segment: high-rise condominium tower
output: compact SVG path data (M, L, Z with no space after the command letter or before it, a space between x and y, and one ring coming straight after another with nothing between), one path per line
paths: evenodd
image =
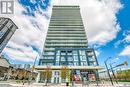
M92 74L96 76L95 72L99 69L97 59L95 53L93 49L88 47L88 43L85 30L80 12L80 10L79 6L53 6L51 19L50 20L49 26L45 42L42 55L39 62L39 66L36 68L40 71L39 72L43 70L48 66L50 66L53 71L53 75L51 79L50 78L50 82L55 83L57 83L62 82L62 78L60 76L60 68L62 68L62 66L66 66L72 71L73 68L73 74L83 76L84 78L84 80L89 80L89 74ZM39 81L43 81L45 80L41 78Z
M18 28L11 19L8 18L0 17L0 54L5 47L8 42L16 30L17 28L18 30Z

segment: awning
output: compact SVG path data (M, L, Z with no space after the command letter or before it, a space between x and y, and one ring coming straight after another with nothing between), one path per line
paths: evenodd
M100 70L104 68L100 66L67 66L67 69L72 70L78 70L76 69L83 70ZM65 66L37 66L36 65L35 70L41 71L42 70L46 70L48 67L52 70L60 70Z

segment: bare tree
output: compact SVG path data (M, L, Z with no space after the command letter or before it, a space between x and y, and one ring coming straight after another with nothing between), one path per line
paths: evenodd
M61 78L65 80L67 79L65 78L67 78L69 74L69 70L67 66L63 66L61 69Z
M52 76L52 70L50 66L47 66L47 67L44 72L44 76L46 79L46 87L48 82L48 81Z

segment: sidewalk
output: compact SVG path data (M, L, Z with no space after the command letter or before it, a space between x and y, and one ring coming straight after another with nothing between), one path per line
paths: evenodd
M23 84L25 85L19 84L9 84L12 86L19 87L68 87L66 86L64 85L66 84L48 84L48 86L44 86L46 85L42 83L34 83L29 85L27 84ZM88 85L76 84L73 86L69 85L71 86L67 86L70 87L130 87L130 85L128 84L116 84L113 86L110 84L99 84L99 86L98 86L94 84Z
M23 83L17 83L13 81L4 81L0 82L0 87L67 87L66 85L65 83L59 84L52 84L48 83L48 86L45 86L45 83L31 83L30 85L27 83L26 82L23 86ZM97 86L97 84L81 85L83 84L74 84L74 86L72 86L72 84L69 85L71 86L67 86L70 87L130 87L130 83L126 82L125 83L123 82L122 84L122 82L118 84L115 83L114 86L111 85L110 82L107 82L103 84L100 83L99 86Z

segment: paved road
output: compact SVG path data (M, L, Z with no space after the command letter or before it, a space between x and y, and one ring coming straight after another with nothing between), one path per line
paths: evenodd
M12 86L8 84L0 84L0 87L15 87L17 86Z

